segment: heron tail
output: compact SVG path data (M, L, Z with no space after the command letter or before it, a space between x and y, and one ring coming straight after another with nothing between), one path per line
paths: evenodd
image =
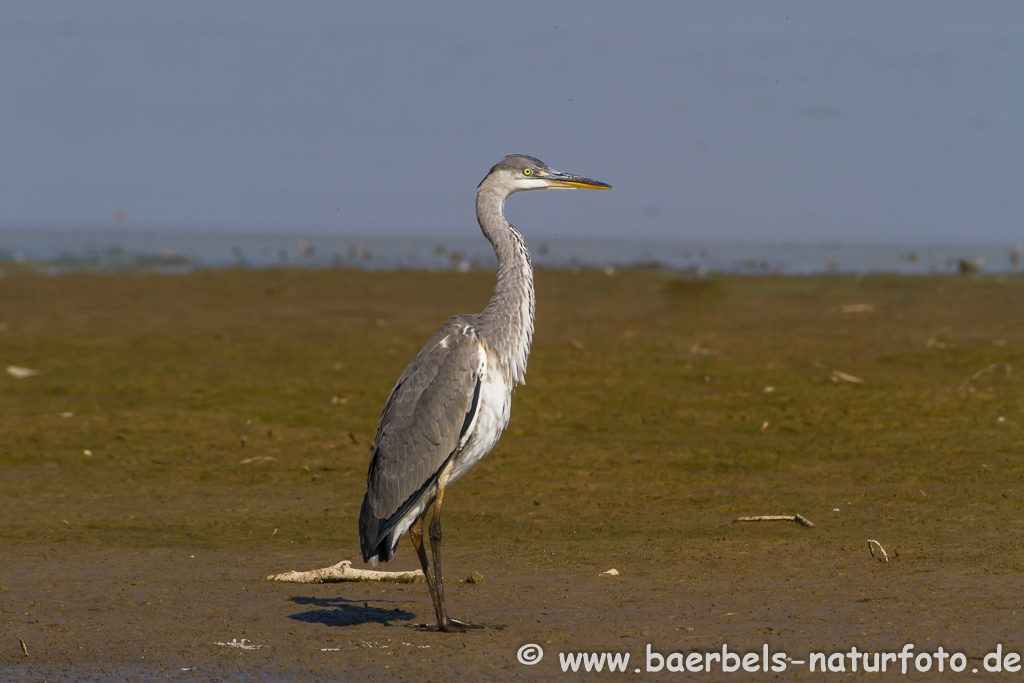
M388 525L386 519L379 519L374 515L369 502L369 495L364 497L361 508L359 522L359 532L361 551L365 562L369 562L372 566L376 566L379 560L386 562L393 558L395 546L394 530L392 525Z

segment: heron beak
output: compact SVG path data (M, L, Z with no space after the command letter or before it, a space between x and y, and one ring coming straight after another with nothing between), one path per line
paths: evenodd
M547 181L549 188L554 189L574 189L578 188L589 189L612 189L611 185L595 180L584 177L556 171L552 169L549 169L540 176L543 180Z

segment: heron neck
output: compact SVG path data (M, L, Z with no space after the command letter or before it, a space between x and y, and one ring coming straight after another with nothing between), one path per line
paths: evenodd
M504 204L507 194L499 189L485 185L477 193L477 218L483 232L492 245L498 262L497 280L493 296L480 316L480 329L482 337L496 355L509 380L519 384L524 382L527 361L534 328L535 303L532 265L527 245L520 232L504 218Z

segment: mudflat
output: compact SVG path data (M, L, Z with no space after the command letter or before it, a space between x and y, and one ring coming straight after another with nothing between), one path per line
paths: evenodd
M177 275L79 274L50 277L12 271L0 280L0 435L0 680L237 680L444 681L596 678L742 680L835 676L957 680L949 658L908 660L889 660L886 674L864 673L859 653L960 653L977 680L1007 677L1024 642L1024 277L852 277L691 279L654 271L537 271L537 329L526 384L515 392L510 426L496 448L445 496L445 571L449 608L455 617L502 627L460 634L437 634L425 585L273 583L266 575L360 559L356 525L377 417L395 378L447 316L482 310L493 287L493 274L322 270L226 270ZM587 671L576 653L628 655L627 674ZM734 522L740 516L803 514L814 527L784 521ZM412 546L404 539L388 569L418 568ZM723 671L722 648L750 659L752 671ZM535 664L521 664L519 650L532 643L545 652ZM997 646L1001 646L1003 674L985 671ZM701 673L677 671L700 659Z

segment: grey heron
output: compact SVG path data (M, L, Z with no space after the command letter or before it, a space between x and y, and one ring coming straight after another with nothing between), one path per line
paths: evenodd
M512 390L523 382L534 328L534 284L530 255L523 235L504 218L505 198L518 191L548 189L611 189L606 183L557 171L532 156L509 155L495 165L478 185L476 208L479 225L493 247L498 263L495 291L484 311L476 315L454 315L434 334L399 377L382 410L367 478L367 489L360 512L359 531L362 556L374 566L393 557L400 537L408 531L421 564L441 632L461 631L473 626L447 616L441 568L441 509L444 491L492 449L509 421ZM433 563L428 562L422 528L432 505L433 511L428 530Z

